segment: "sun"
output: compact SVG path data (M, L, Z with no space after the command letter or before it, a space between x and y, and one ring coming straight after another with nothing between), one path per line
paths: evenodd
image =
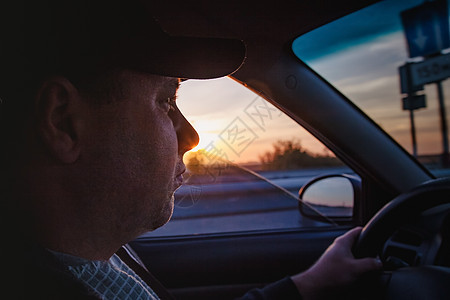
M198 131L199 137L199 144L189 151L194 152L201 150L207 150L208 146L209 146L218 138L217 134L208 133Z
M201 137L203 136L199 133L198 132L199 136L199 143L195 147L188 151L191 152L196 152L200 150L205 148L206 146L205 141L204 143L204 138Z
M206 120L198 120L192 122L192 125L197 132L199 136L199 142L197 146L190 150L190 152L195 152L201 150L207 150L208 146L211 146L211 143L213 143L219 138L218 136L220 132L215 132L217 131L212 128L214 127L213 122Z
M214 139L217 138L217 135L206 132L202 132L198 129L199 139L199 144L184 154L183 158L183 162L184 161L186 165L191 153L194 153L202 150L203 151L207 151L207 149L211 147L212 143L214 143Z

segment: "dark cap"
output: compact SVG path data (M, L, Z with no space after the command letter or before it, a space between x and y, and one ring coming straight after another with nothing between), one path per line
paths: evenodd
M2 9L0 52L0 85L11 79L37 75L33 73L73 72L87 72L92 66L99 67L111 66L129 68L153 74L174 77L201 79L213 78L229 75L239 68L245 58L245 47L242 41L233 39L170 36L162 31L145 1L130 0L13 0L9 10Z

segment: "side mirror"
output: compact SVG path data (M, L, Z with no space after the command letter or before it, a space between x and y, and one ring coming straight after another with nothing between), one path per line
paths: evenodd
M361 193L361 180L357 177L349 175L328 175L314 179L301 188L299 192L299 209L302 215L312 219L330 223L347 224L352 222L355 204L359 203L359 197Z

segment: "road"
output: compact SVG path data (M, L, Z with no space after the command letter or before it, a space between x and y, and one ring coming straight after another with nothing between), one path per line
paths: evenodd
M318 176L328 174L354 174L349 168L327 168L329 169L301 170L276 172L276 171L260 173L267 181L251 176L244 177L240 176L230 176L207 183L199 183L182 186L175 194L175 207L172 219L169 223L153 232L145 234L145 236L152 237L228 232L306 227L311 226L330 226L326 224L302 217L298 209L298 191L306 183Z

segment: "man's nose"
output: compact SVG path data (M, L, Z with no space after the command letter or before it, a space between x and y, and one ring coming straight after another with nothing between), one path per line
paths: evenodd
M178 153L181 154L181 155L195 147L199 142L199 136L197 132L180 111L179 116L180 123L177 131L178 145Z

